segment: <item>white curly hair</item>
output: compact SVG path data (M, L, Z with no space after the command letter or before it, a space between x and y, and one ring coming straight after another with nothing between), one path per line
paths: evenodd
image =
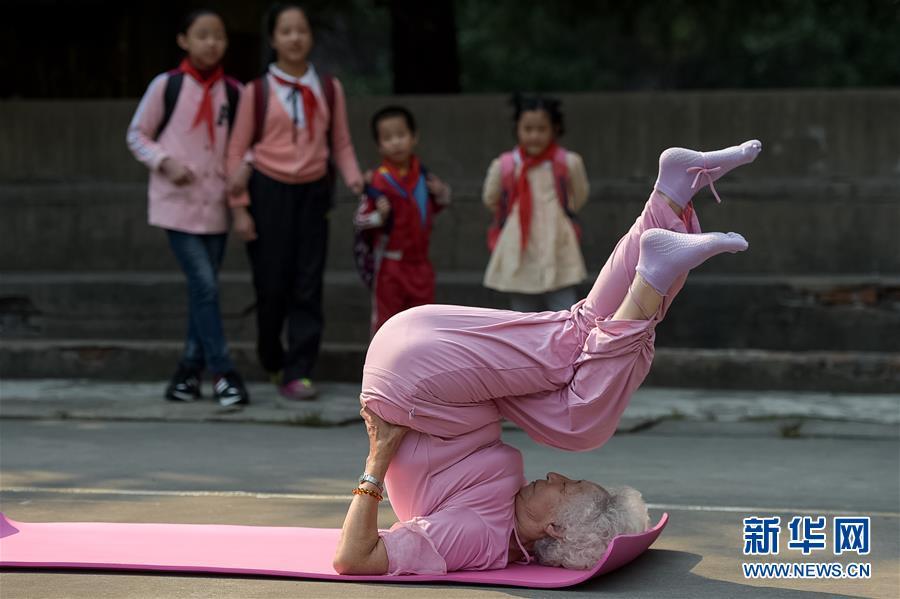
M563 539L558 539L548 536L538 540L535 545L535 556L542 565L559 566L571 569L588 569L595 565L603 555L613 538L618 535L640 533L649 528L649 514L640 492L630 486L622 486L605 491L598 487L595 492L587 492L574 497L561 507L555 522L563 531Z

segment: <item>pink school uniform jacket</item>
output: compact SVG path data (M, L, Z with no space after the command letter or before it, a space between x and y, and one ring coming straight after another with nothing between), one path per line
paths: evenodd
M197 234L214 234L227 232L229 225L229 212L226 196L225 157L229 134L228 103L225 77L211 87L215 136L211 142L205 123L192 126L203 95L202 86L190 76L184 76L179 94L169 121L156 139L157 132L164 115L164 95L169 73L163 73L153 79L143 97L129 126L126 138L128 146L136 159L146 165L150 171L148 191L148 224L168 229ZM178 187L160 171L161 162L168 156L176 160L194 172L194 182Z
M247 151L252 150L252 166L268 177L285 184L301 184L315 181L326 175L330 150L336 167L347 185L362 184L363 178L358 165L350 134L344 90L339 81L334 77L334 115L330 113L318 74L312 64L301 78L294 78L272 66L266 75L269 92L264 122L255 142L255 123L254 81L247 85L242 92L228 149L227 166L229 174L237 170L243 162L247 162ZM285 106L286 88L275 79L273 72L286 80L295 81L311 88L316 98L316 108L313 118L313 135L309 135L303 121L296 128ZM245 206L250 204L249 193L229 197L230 206ZM330 146L327 137L330 128L331 135Z

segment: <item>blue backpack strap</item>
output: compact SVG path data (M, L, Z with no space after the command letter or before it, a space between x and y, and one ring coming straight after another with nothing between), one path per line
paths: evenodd
M168 72L165 90L163 99L164 105L163 116L153 138L158 139L168 124L174 111L180 92L183 83L184 73L177 69Z
M405 189L386 171L382 171L380 174L402 197L406 198L408 195Z
M427 171L424 167L420 167L420 176L413 191L414 195L414 199L418 207L421 219L421 222L423 226L427 224L428 208L431 195L427 187Z

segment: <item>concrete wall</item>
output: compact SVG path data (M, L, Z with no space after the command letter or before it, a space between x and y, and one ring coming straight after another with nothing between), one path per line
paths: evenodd
M585 252L590 268L599 269L613 243L632 221L654 180L659 151L673 144L710 149L757 137L764 142L764 152L755 164L736 170L717 186L726 203L715 207L709 192L701 192L697 203L704 229L733 229L744 233L753 245L751 253L711 263L702 272L803 274L900 273L900 238L894 232L900 220L900 91L750 92L564 95L568 131L563 143L583 155L592 184L591 200L584 213ZM124 132L136 102L127 101L61 102L0 102L0 270L170 269L174 264L163 250L162 236L145 225L145 171L125 149ZM483 240L488 217L479 202L480 184L490 160L513 143L509 112L504 96L480 96L387 98L351 98L350 118L357 151L364 166L377 163L368 128L368 116L381 105L399 100L414 110L421 124L421 153L429 166L454 186L457 201L453 210L439 218L433 254L438 269L482 270L487 258ZM351 269L349 217L355 202L343 189L333 218L330 268ZM232 252L226 269L244 269L245 261Z
M716 185L725 203L718 207L707 190L695 202L704 230L738 230L750 240L751 251L714 260L697 270L658 333L658 345L672 349L655 369L659 384L872 390L900 389L900 143L900 90L584 94L563 96L568 131L562 143L583 155L593 191L581 217L588 270L597 273L617 239L635 219L655 179L659 152L673 144L710 150L752 138L762 139L765 150L754 164L735 170ZM101 340L147 339L148 355L133 358L144 370L121 369L138 377L161 376L174 362L185 319L183 282L161 231L146 225L146 173L125 148L125 129L137 101L0 101L0 335L17 341L0 345L0 365L7 376L46 376L46 356L65 354L74 342L91 356ZM503 307L506 298L479 286L488 255L483 239L489 218L480 201L480 186L489 161L514 143L506 96L484 96L350 98L350 121L357 152L364 167L378 163L368 129L368 117L382 105L399 102L412 108L420 124L422 159L455 188L454 206L437 220L431 255L438 271L437 301ZM326 294L328 343L318 376L357 376L367 340L368 294L353 274L350 217L357 201L342 187L333 210ZM232 238L224 269L222 295L229 338L244 345L253 339L252 295L242 243ZM734 354L725 368L715 356L722 349L771 352L748 380L743 364L756 354ZM80 358L59 363L59 376L95 372ZM702 375L685 376L684 364L695 362Z
M757 164L738 179L807 179L845 181L860 178L900 178L900 90L813 91L578 94L562 96L568 128L564 143L583 155L592 179L641 181L655 177L658 153L671 144L710 149L753 137L763 140L766 150ZM0 181L142 181L144 172L124 148L124 133L137 101L0 101ZM375 155L368 131L368 117L382 105L399 102L413 109L421 126L422 154L434 170L453 180L470 182L479 180L491 158L513 143L510 113L505 96L489 95L349 98L349 115L356 148L364 162L371 162Z

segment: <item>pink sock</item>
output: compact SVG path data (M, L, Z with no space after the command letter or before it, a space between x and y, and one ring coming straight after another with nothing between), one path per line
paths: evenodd
M721 202L713 183L726 173L738 166L752 162L762 150L761 142L757 140L749 140L740 145L709 152L703 152L682 148L668 148L659 157L659 173L654 188L667 195L683 208L698 190L709 184L717 202Z
M680 233L657 228L645 230L640 239L640 252L636 271L661 295L666 295L675 280L682 274L705 262L710 257L727 251L732 253L747 250L748 242L738 233L724 233L716 232L697 234Z

